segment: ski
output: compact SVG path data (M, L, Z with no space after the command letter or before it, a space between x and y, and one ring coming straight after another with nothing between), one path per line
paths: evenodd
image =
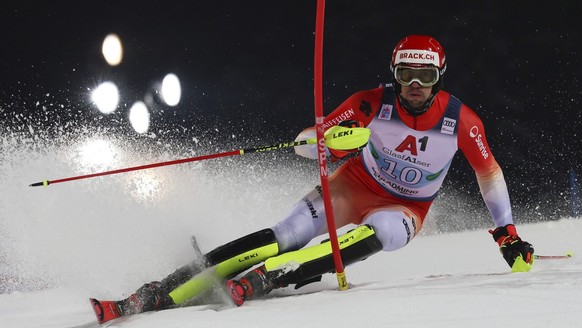
M196 237L193 234L191 237L191 243L192 247L194 250L196 259L202 259L204 256L198 244Z
M115 301L108 301L98 300L93 298L89 298L90 302L97 318L98 323L102 324L106 322L123 316L123 313L118 305Z
M169 294L176 306L181 306L198 298L203 299L217 293L222 295L226 294L225 289L226 284L224 280L216 271L216 265L205 269L172 291ZM128 299L116 301L111 301L99 300L91 297L89 300L94 311L98 322L100 324L119 318L146 312L152 310L135 309L126 303ZM138 298L137 302L141 302ZM135 294L129 297L132 298Z

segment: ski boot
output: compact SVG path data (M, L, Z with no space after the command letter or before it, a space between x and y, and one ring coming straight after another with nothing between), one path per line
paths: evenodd
M266 271L265 267L263 266L253 270L244 275L240 280L228 280L226 283L227 291L235 305L240 306L247 300L257 299L269 293L275 288L284 287L278 284Z
M150 311L156 311L168 308L174 305L167 292L165 292L162 286L162 283L156 281L154 282L148 283L139 288L136 292L125 299L117 302L121 309L123 315L135 314Z
M169 308L175 304L164 290L160 282L151 282L140 287L136 292L125 299L118 301L102 301L91 298L90 301L100 324L122 316L132 315L148 311L155 311Z
M95 313L99 324L118 318L121 316L120 310L115 301L100 301L93 298L89 298L90 302Z

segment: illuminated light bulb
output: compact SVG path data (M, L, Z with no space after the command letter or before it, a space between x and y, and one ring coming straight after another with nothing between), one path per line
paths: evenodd
M181 87L179 79L175 74L170 73L165 76L162 82L162 86L161 91L162 98L167 105L171 106L175 106L179 103L181 96Z
M146 105L142 101L138 101L130 108L129 119L132 126L134 130L138 133L142 134L148 131L149 127L150 119L150 115Z
M93 92L91 97L93 102L102 113L107 114L112 113L117 107L119 100L119 95L117 87L114 83L110 82L102 82Z
M123 49L121 41L119 37L115 34L108 34L104 40L102 46L102 53L107 63L112 66L115 66L120 64L123 58Z

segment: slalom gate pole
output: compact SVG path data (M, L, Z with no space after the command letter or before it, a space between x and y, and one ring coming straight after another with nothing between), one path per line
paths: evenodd
M323 38L325 7L325 0L317 0L315 32L314 76L315 119L316 127L319 172L321 181L322 193L322 197L324 201L328 231L332 248L335 270L340 290L344 290L348 289L348 285L341 256L337 235L328 179L327 158L325 151L324 126L322 86Z

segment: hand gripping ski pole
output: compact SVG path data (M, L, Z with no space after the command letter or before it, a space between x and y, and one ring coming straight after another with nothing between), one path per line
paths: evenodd
M53 184L114 174L147 169L158 167L185 163L199 161L216 158L271 151L298 146L317 144L317 138L311 138L305 140L275 144L275 145L252 148L242 149L226 152L206 155L195 157L155 163L103 172L72 177L54 180L46 180L30 184L31 187L42 186L46 186ZM351 128L339 126L333 126L325 132L325 145L330 148L344 150L348 150L360 147L366 143L370 135L370 130L366 128Z

